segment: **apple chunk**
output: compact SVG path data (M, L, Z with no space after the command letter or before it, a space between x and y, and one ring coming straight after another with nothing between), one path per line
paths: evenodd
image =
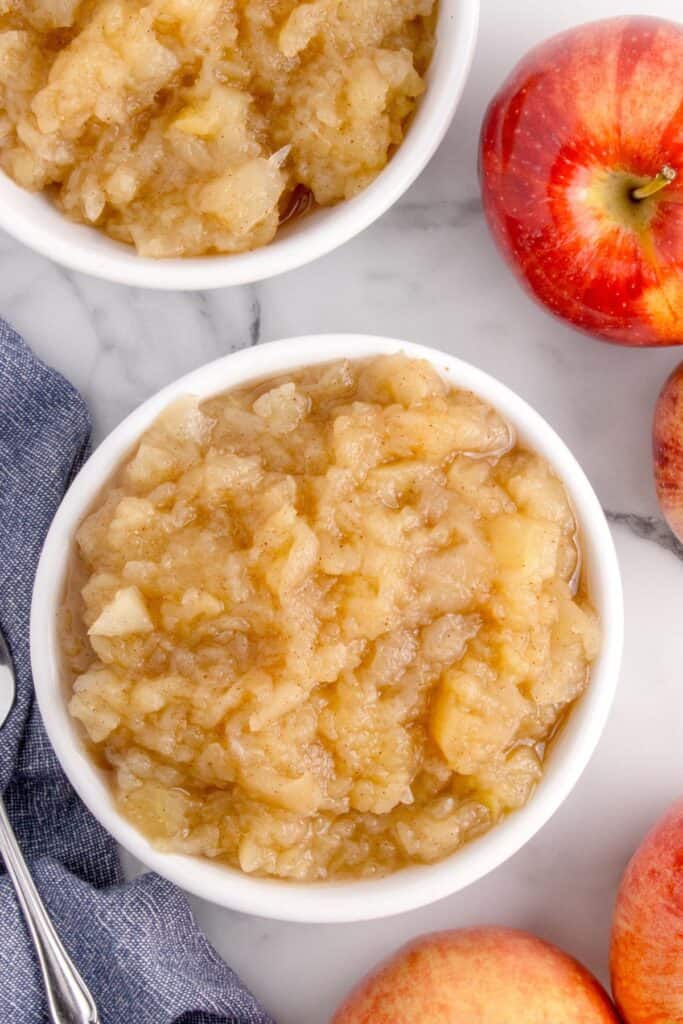
M495 557L501 568L519 573L524 578L539 584L555 575L561 534L561 529L556 523L515 514L498 516L489 526L489 537Z
M144 633L151 632L154 627L143 596L137 587L132 586L118 590L112 599L102 610L97 618L88 631L89 635L95 637L115 637L124 636L134 633Z

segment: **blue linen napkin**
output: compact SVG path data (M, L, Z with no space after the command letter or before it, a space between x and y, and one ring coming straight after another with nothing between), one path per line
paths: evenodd
M37 361L18 335L0 319L0 624L12 653L18 677L17 701L0 735L0 785L23 852L61 938L94 995L104 1024L273 1024L200 932L183 893L158 875L148 874L125 885L114 843L79 800L63 774L44 731L34 700L29 655L29 612L33 578L44 537L65 489L88 453L90 426L88 411L79 393L59 374ZM9 880L0 859L0 1021L4 1024L45 1024L47 1016L38 966Z

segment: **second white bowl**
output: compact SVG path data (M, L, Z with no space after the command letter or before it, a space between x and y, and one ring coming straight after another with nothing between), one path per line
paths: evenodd
M488 374L444 352L397 340L365 336L332 335L296 338L243 350L207 365L169 385L126 418L98 448L71 485L48 533L36 575L31 618L31 656L36 693L46 729L64 770L80 797L103 825L132 855L185 889L212 902L252 914L293 921L338 922L377 918L416 908L464 888L499 865L530 840L567 797L587 763L599 739L615 693L623 640L623 612L620 576L612 538L600 505L580 465L550 426L528 404ZM563 481L573 503L579 525L592 600L601 618L603 643L586 692L572 712L547 761L543 777L528 804L502 821L494 829L437 864L411 867L377 880L302 884L251 877L235 869L207 860L160 852L117 811L107 784L86 752L77 721L70 717L60 666L57 619L74 532L114 470L162 410L178 395L195 394L205 398L240 384L296 368L342 358L362 358L401 350L411 357L427 359L447 380L484 398L513 424L521 441L544 457Z
M258 281L301 266L325 254L354 237L390 208L423 170L446 133L462 93L469 72L477 36L480 0L440 0L435 50L427 76L427 88L404 140L380 175L360 195L329 208L321 209L284 227L269 245L242 254L156 260L138 255L134 248L109 238L92 227L70 221L43 195L24 191L0 170L0 226L23 243L64 266L115 282L147 288L182 290L208 289Z

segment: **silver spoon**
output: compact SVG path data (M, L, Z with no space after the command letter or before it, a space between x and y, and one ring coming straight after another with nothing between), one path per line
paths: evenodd
M0 796L0 852L15 889L30 934L36 950L45 986L50 1020L55 1024L100 1024L97 1007L86 985L62 945L51 922L24 860ZM0 631L0 729L6 720L15 699L15 675L11 657L3 636Z

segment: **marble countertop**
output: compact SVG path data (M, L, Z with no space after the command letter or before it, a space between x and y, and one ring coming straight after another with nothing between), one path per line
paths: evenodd
M0 313L17 327L40 355L68 375L88 397L99 438L158 387L206 361L243 346L290 335L331 331L369 332L409 339L449 350L491 372L521 394L553 424L584 466L610 518L621 564L626 599L626 648L618 697L603 740L574 793L542 832L508 863L466 891L420 911L377 922L338 926L292 925L247 917L195 901L196 913L214 944L281 1024L323 1024L348 987L378 960L414 935L440 928L494 922L530 929L572 952L604 979L611 906L620 872L644 830L680 792L683 721L681 598L683 594L683 551L660 520L651 478L650 429L653 404L664 378L683 356L680 350L630 351L586 339L540 312L520 291L493 248L481 213L476 176L476 140L486 102L508 69L532 43L578 21L629 12L680 18L680 0L576 0L558 5L537 0L483 0L481 35L472 75L449 135L421 179L392 211L357 239L311 266L258 285L203 293L157 293L116 286L63 270L0 233Z

